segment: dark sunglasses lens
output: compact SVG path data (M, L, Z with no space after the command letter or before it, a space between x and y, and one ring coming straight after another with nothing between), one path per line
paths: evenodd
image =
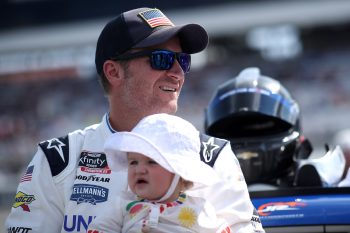
M191 61L191 56L188 54L183 53L179 53L178 56L178 61L184 72L184 73L188 73L190 69Z
M153 51L151 58L151 62L152 68L159 70L168 70L172 67L175 58L174 53L165 51L155 51L154 53Z
M191 57L189 54L183 53L176 53L169 51L153 51L151 57L151 64L152 68L159 70L170 70L173 65L175 61L175 57L177 57L177 59L180 65L184 72L184 73L188 73L190 69L191 61Z

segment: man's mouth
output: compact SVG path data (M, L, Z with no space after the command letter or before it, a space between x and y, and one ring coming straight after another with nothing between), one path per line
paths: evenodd
M174 88L167 86L160 86L159 88L164 91L169 92L175 92L176 90L176 88Z

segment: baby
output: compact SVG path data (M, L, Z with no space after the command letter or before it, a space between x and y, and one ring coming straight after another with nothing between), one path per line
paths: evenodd
M88 233L137 232L224 232L231 232L230 226L224 219L217 216L212 205L204 199L191 195L188 190L200 189L201 187L215 184L220 181L215 171L209 166L200 160L199 154L200 146L199 132L193 125L179 117L166 114L156 114L143 118L131 132L116 132L106 141L105 148L109 165L113 171L119 172L127 169L128 190L124 195L115 198L115 204L106 211L105 215L95 219L89 226Z

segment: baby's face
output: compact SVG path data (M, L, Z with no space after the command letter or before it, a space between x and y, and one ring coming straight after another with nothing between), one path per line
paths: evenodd
M128 182L129 186L133 193L137 195L141 198L149 200L157 200L164 196L169 188L174 176L174 174L168 171L158 164L158 163L142 154L132 152L128 152L127 159L128 157Z

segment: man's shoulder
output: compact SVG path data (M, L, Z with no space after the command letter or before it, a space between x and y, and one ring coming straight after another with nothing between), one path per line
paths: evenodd
M52 176L56 176L57 175L68 166L69 160L69 139L68 134L64 136L50 139L39 143L39 147L41 148L45 155L48 161L51 170Z
M69 135L73 136L78 137L84 136L88 134L93 133L98 130L101 126L102 122L99 123L90 125L82 129L78 129L69 133Z
M207 135L208 134L200 133L200 144L201 142L200 151L200 156L201 160L212 167L213 167L221 151L226 145L228 143L229 143L227 140Z
M76 144L82 144L85 139L89 135L94 134L97 130L101 124L95 124L87 127L83 129L79 129L71 132L66 135L59 137L53 138L43 141L38 144L41 149L45 155L49 164L51 171L53 177L61 173L68 165L71 158L70 153L71 152L70 148L73 143L75 148L79 148L80 146Z

